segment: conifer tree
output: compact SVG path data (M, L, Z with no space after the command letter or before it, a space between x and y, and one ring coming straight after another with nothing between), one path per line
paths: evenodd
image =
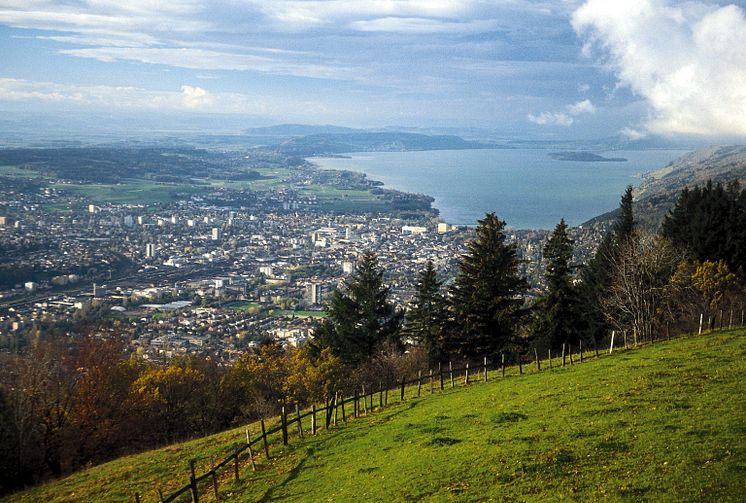
M516 254L516 244L507 244L504 230L505 222L498 219L494 213L490 213L477 223L476 238L467 244L467 252L461 259L457 276L451 290L450 302L454 325L446 343L453 352L465 357L495 357L503 350L515 351L521 344L517 336L520 321L524 314L522 294L528 289L527 281L518 274L519 261Z
M347 363L358 365L369 359L384 341L399 343L400 328L402 315L388 300L389 290L383 283L383 271L380 267L375 253L366 250L361 256L351 279L344 282L343 288L334 291L329 302L326 318L317 328L313 344L318 348L329 347L333 353Z
M724 187L719 183L714 185L710 181L703 187L685 188L678 197L675 207L667 214L661 227L661 234L674 244L687 251L690 256L700 261L711 260L724 260L731 270L738 272L743 276L746 265L746 189L742 189L737 181Z
M410 308L407 312L403 329L403 334L411 338L426 349L429 361L433 363L440 361L444 357L443 338L447 316L445 298L441 290L442 282L438 280L433 263L429 259L425 268L418 275L418 280L416 292Z
M547 288L547 293L538 303L539 333L536 334L548 348L556 348L565 343L577 343L580 335L581 320L580 316L577 292L572 279L573 268L572 263L573 243L568 234L568 226L562 218L546 243L543 252L547 263L545 277Z

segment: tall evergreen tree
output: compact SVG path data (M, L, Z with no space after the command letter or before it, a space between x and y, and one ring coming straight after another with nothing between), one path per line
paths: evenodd
M458 273L450 292L450 297L454 327L449 333L448 346L453 352L466 357L496 356L503 350L515 350L520 341L517 336L520 320L524 314L522 294L528 289L528 283L518 273L519 261L516 254L516 244L507 244L504 230L505 222L498 219L494 213L488 213L478 224L475 239L468 243L467 252L460 260Z
M432 261L428 260L425 268L418 275L417 289L410 308L406 314L403 330L404 335L411 338L426 349L429 361L433 363L440 361L444 357L443 338L447 317L445 299L441 290L442 282L438 280L436 271Z
M585 323L587 336L596 343L603 338L610 329L604 313L603 300L607 293L613 280L613 265L621 247L632 237L635 230L635 223L633 209L633 190L630 184L621 197L619 213L611 231L605 235L594 256L581 271L581 284L579 293L581 300L583 318Z
M542 339L543 345L549 348L556 348L564 343L577 343L580 336L581 319L579 311L578 296L576 288L573 284L573 267L571 263L573 251L573 243L568 234L568 227L563 218L557 225L544 247L543 253L547 263L545 274L547 289L546 295L540 299L537 306L538 330L536 336Z
M678 197L675 207L667 214L661 227L661 234L674 244L686 250L690 256L701 261L710 260L716 261L721 259L727 262L732 271L743 271L746 267L746 190L741 189L738 182L733 182L726 187L709 182L703 187L685 188Z
M384 285L383 272L378 263L377 256L372 251L366 251L361 256L351 279L345 281L342 289L338 289L333 292L328 307L328 314L324 321L317 327L313 343L316 348L328 347L345 362L355 365L362 364L373 355L376 350L384 341L399 342L402 314L388 300L389 288Z

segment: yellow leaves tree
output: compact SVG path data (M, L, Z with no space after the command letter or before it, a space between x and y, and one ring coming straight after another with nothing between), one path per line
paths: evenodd
M737 280L736 275L732 273L724 260L712 261L708 259L703 262L696 261L694 264L694 270L691 277L693 287L702 295L706 302L708 307L713 310L717 309L724 297L737 289Z
M148 370L142 373L132 385L131 391L136 401L140 404L147 423L159 432L161 439L169 442L189 433L200 433L200 427L196 420L200 417L199 410L199 405L201 401L201 394L207 392L205 375L195 369L182 367L173 364L166 367Z

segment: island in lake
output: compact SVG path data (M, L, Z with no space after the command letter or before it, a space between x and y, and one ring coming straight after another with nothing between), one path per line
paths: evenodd
M588 152L554 152L549 154L549 157L555 160L566 161L595 162L627 162L627 158L609 158Z

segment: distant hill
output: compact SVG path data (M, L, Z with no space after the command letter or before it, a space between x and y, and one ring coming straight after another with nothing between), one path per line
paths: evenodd
M668 165L649 174L635 191L635 208L637 216L644 226L653 229L658 227L668 210L673 207L682 188L703 185L708 181L727 183L736 180L746 184L746 146L710 146L685 155L675 160ZM615 219L617 210L593 218L588 223Z
M338 126L328 125L281 124L280 124L272 126L249 128L243 131L246 135L255 136L284 136L288 137L314 135L317 134L339 134L359 132L363 130Z
M495 146L479 142L465 140L457 136L449 135L428 135L413 133L391 132L373 132L359 131L352 133L332 133L308 135L289 139L277 147L284 155L303 156L334 154L354 152L378 152L469 149L491 148Z

